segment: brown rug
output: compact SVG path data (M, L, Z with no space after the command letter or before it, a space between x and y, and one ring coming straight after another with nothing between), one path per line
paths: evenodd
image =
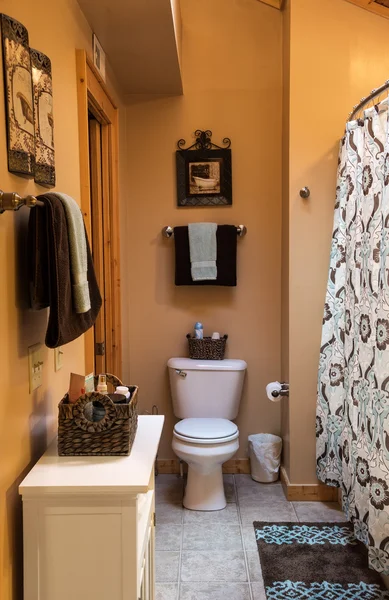
M280 523L254 522L254 527L267 597L267 600L389 600L389 595L378 573L368 568L367 548L355 538L352 526L348 523L296 523L284 522Z

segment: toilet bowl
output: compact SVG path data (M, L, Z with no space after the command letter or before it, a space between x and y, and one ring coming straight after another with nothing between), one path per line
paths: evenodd
M181 421L174 427L172 446L173 450L179 458L188 464L188 476L183 503L185 507L192 510L209 511L220 510L226 507L226 501L223 482L222 465L234 455L239 447L239 435L238 426L227 419L215 418L189 418Z
M225 509L226 503L223 483L222 468L223 463L232 458L239 448L239 431L237 425L231 421L237 417L242 391L245 372L247 365L245 361L238 359L210 360L200 360L184 358L171 358L168 362L169 377L174 414L180 421L175 425L173 433L172 449L179 458L188 464L188 479L183 503L187 509L210 511Z

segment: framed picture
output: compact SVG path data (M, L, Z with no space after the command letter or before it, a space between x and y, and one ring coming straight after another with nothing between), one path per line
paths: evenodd
M106 78L106 60L105 53L96 35L93 33L93 41L92 45L93 55L93 62L95 66L99 72L104 82Z
M196 142L188 148L184 149L185 140L181 139L177 144L180 149L176 151L177 187L177 206L201 206L232 205L232 172L230 143L230 138L224 138L225 149L211 142L212 131L195 130Z
M28 31L22 24L6 15L1 14L1 22L4 78L8 156L8 171L15 173L30 176L34 174L35 142L34 137L34 116L30 53Z
M34 114L35 148L35 156L34 179L37 184L51 187L55 185L55 166L54 133L53 102L52 85L51 62L47 56L35 49L30 50L31 57L33 90Z

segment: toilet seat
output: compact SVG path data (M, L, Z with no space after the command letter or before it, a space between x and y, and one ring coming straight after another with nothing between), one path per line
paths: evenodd
M227 419L217 418L188 418L180 421L175 425L173 434L176 438L188 443L199 444L222 444L239 438L239 431L237 425Z

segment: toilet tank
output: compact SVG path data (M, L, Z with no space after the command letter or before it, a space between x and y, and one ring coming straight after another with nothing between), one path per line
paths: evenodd
M237 359L211 360L198 360L186 358L169 358L168 365L169 375L174 415L180 419L194 417L235 419L238 414L245 372L247 365L245 361Z

